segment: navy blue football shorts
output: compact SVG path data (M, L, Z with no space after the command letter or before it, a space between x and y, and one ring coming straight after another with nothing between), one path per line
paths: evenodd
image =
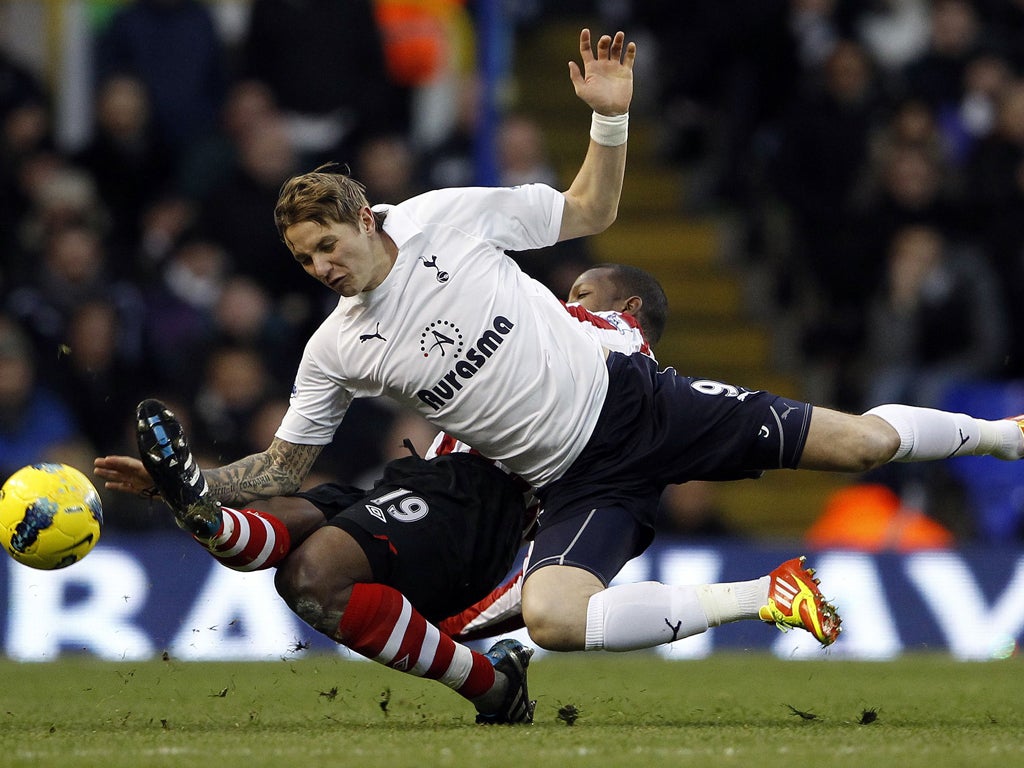
M387 463L382 477L370 491L334 484L324 484L297 495L307 499L325 514L328 525L335 525L350 534L366 553L376 581L401 591L421 614L434 623L460 612L490 593L507 575L521 547L526 512L522 485L490 462L472 454L459 453L425 460L413 455Z
M596 427L580 456L563 476L537 492L543 508L527 565L527 574L545 565L562 564L588 569L607 584L628 560L645 550L653 538L660 495L667 485L694 480L724 480L759 477L765 469L796 468L805 445L812 405L711 380L680 376L671 368L659 371L655 362L645 355L611 353L608 358L609 389Z

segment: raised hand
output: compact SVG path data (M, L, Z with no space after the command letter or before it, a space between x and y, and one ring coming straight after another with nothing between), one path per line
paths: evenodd
M574 61L569 62L570 77L577 95L595 111L603 115L619 115L628 112L633 92L633 66L636 54L636 45L632 42L626 44L624 32L618 31L614 37L604 35L598 40L596 57L593 50L590 30L585 28L580 33L580 49L583 65L583 69Z

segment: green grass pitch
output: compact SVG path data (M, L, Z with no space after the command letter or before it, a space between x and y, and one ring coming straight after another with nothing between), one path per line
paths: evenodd
M531 665L531 694L538 699L536 722L529 727L476 727L471 705L443 687L379 667L327 655L265 663L105 662L74 658L43 664L0 661L0 766L202 766L259 768L263 766L456 766L468 768L567 766L861 766L882 767L1024 766L1024 665L1019 658L980 663L955 662L944 656L909 656L893 662L783 661L760 654L718 654L700 661L664 661L649 653L548 655ZM570 725L569 707L579 715Z

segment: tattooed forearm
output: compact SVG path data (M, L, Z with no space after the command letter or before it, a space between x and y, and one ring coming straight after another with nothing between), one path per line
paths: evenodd
M267 451L249 456L223 467L203 471L210 489L211 496L225 505L240 504L257 499L290 494L298 490L322 450L322 446L298 445L275 439Z

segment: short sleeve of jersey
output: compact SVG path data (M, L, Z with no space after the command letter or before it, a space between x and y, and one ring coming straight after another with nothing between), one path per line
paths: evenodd
M558 241L565 199L562 193L545 184L528 184L516 187L485 188L481 187L442 189L426 193L403 203L401 207L420 227L427 228L434 224L443 224L472 234L502 250L528 250L552 245Z
M325 445L330 443L353 398L352 394L326 373L320 362L320 347L330 342L320 330L312 336L308 343L297 371L290 399L290 405L275 436L281 440L300 445Z

